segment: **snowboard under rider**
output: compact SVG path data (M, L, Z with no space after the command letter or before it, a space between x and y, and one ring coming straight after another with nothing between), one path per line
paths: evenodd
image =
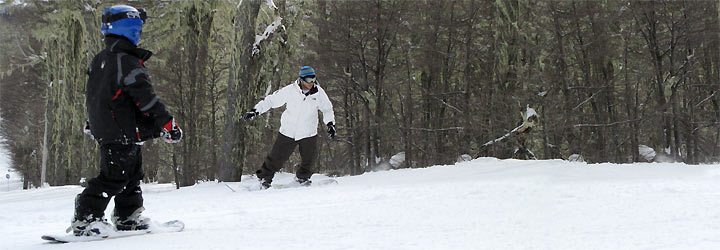
M153 90L150 78L144 64L153 53L137 47L143 25L146 20L146 14L144 10L125 5L116 5L103 10L101 29L106 47L93 58L88 70L88 79L85 90L88 121L84 132L91 134L100 146L100 174L88 181L87 187L75 198L75 213L69 229L76 236L104 234L112 230L142 230L148 228L149 219L140 215L144 209L140 182L143 177L141 149L142 142L154 138L163 137L166 142L177 143L182 137L182 131ZM115 228L104 219L104 213L112 196L116 204L111 217Z
M296 181L302 185L310 185L313 168L317 154L317 140L318 110L323 113L323 122L327 127L330 138L334 138L336 133L333 106L325 91L319 86L314 69L308 66L303 66L299 72L299 78L292 83L276 91L256 104L253 109L243 115L243 120L251 120L256 116L266 112L272 108L279 108L285 104L286 108L281 117L281 126L271 151L266 157L261 168L255 172L263 188L269 188L276 172L280 170L288 159L298 144L302 161L296 172Z

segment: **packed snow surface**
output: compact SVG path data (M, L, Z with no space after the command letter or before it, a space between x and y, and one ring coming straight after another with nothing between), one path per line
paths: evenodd
M157 221L180 219L187 225L183 232L147 235L86 243L48 244L40 239L41 234L63 234L73 213L73 199L83 188L70 186L0 192L0 249L16 250L39 249L174 249L467 249L720 249L720 165L654 164L650 163L629 165L572 163L558 160L526 161L481 158L453 165L367 173L359 176L337 177L338 185L247 191L248 187L257 185L250 176L237 183L206 182L177 190L171 184L144 184L146 215ZM276 177L276 183L289 183L293 176L284 172ZM326 179L324 175L313 175L314 180Z
M10 166L11 166L10 152L7 149L4 144L7 141L0 134L0 192L7 192L11 190L22 190L22 181L19 176L17 172L11 170ZM2 249L2 239L0 239L0 249ZM2 123L2 118L0 118L0 123Z

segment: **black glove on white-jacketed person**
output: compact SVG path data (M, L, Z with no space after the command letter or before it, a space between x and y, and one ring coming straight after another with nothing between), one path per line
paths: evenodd
M328 129L327 131L331 139L334 139L336 135L336 130L334 125L333 122L329 122L327 125Z
M250 110L252 111L247 112L242 116L242 120L247 120L251 121L255 118L254 117L258 115L258 112L254 109Z

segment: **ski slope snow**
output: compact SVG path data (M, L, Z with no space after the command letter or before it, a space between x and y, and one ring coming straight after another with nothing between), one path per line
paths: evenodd
M12 190L22 190L22 181L18 173L11 170L10 165L11 163L10 154L3 144L5 141L4 137L0 134L0 192L6 192ZM2 119L0 116L0 123L2 123ZM2 249L2 245L0 245L0 249ZM8 175L10 178L6 178ZM2 239L0 243L1 244Z
M94 242L51 245L39 239L42 234L62 232L68 225L73 212L73 198L82 188L70 186L0 192L0 248L9 250L62 249L281 249L614 249L720 249L720 165L650 164L587 164L553 160L527 161L481 158L453 165L366 173L360 176L338 177L338 185L246 191L253 181L230 183L207 182L176 190L171 184L144 184L146 215L158 221L181 219L187 224L184 232L156 234ZM275 183L291 182L292 174L280 173ZM328 177L313 175L314 181Z

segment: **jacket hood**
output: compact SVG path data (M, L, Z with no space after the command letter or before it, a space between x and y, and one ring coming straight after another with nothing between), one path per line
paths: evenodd
M139 48L127 39L127 38L111 34L106 35L104 40L106 45L110 52L115 53L124 52L139 58L143 60L143 61L147 61L153 54L151 51Z

